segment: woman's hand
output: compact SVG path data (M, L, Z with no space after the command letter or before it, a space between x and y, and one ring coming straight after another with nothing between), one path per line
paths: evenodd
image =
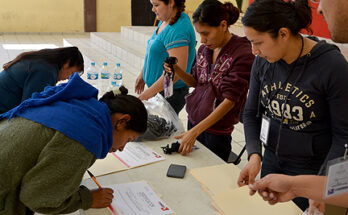
M111 203L113 199L113 190L109 188L101 188L103 189L99 189L93 190L91 191L93 200L92 203L91 208L103 208L108 207Z
M249 184L250 191L250 195L254 195L257 191L264 200L269 202L269 204L273 205L279 202L286 202L291 200L296 197L294 191L292 190L293 184L293 176L291 176L280 174L270 174L251 184Z
M240 186L240 187L245 185L252 184L255 182L255 179L257 175L260 171L261 167L261 159L260 155L256 154L252 154L248 163L241 172L238 181L238 186Z
M318 210L323 214L324 214L326 209L325 204L326 203L322 202L315 201L311 199L309 199L309 202L308 215L314 215L316 214L316 210Z
M173 73L172 69L170 68L168 63L165 63L163 64L164 72L171 73L169 74Z
M135 93L140 94L144 91L144 89L145 83L143 79L142 72L137 78L135 84Z
M146 90L142 93L140 94L138 98L141 100L147 100L153 97L150 93L150 90L148 89Z
M179 136L174 137L177 139L182 139L178 152L179 152L183 155L187 154L187 153L191 152L196 140L199 135L199 134L195 132L195 131L191 129L192 130L187 131Z

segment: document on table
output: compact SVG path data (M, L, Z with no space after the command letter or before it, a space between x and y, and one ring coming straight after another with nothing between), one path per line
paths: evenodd
M220 165L206 167L191 169L191 174L201 183L203 188L210 196L214 195L233 189L238 188L237 183L240 172L240 169L233 164L224 164Z
M245 215L255 214L262 215L274 214L285 215L302 215L302 210L295 205L292 201L284 203L278 203L274 205L269 205L268 202L264 201L261 196L257 193L251 197L249 194L249 189L247 185L242 187L218 194L212 197L213 201L212 204L221 214L226 215L232 214Z
M114 191L114 199L112 203L113 208L114 208L118 215L169 215L174 213L157 195L152 189L147 182L143 181L139 182L129 183L123 184L119 184L110 186Z
M129 168L132 168L140 166L159 161L166 159L159 154L155 152L150 148L139 142L131 142L126 145L126 146L122 152L118 151L114 153L114 157L115 156L125 165Z
M149 164L159 161L164 160L165 158L148 147L142 143L138 142L129 142L126 146L122 152L109 153L106 158L98 160L88 169L96 176L104 175L115 172L122 171L127 169ZM83 179L90 178L86 172Z
M84 212L85 215L173 215L175 214L157 195L149 185L148 183L144 181L130 183L120 184L109 186L108 187L114 189L114 198L112 204L112 206L116 213L111 212L111 210L107 208L99 209L90 209Z

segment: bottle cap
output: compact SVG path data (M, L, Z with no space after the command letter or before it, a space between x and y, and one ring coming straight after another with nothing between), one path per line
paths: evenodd
M107 64L107 62L103 62L103 65L106 66Z
M93 66L95 66L95 62L92 61L91 64Z

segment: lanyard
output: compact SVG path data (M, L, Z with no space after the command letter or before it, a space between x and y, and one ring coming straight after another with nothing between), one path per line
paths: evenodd
M278 154L281 132L283 124L284 118L284 113L286 109L286 106L290 93L295 85L299 80L302 76L304 72L306 65L306 63L305 63L303 72L300 73L296 79L293 85L292 86L291 91L290 89L286 96L283 105L283 109L281 115L282 116L281 121L279 127L278 135L277 140L276 150L276 154L278 157ZM301 35L302 47L301 45L301 50L298 57L297 58L294 65L292 69L294 69L296 65L299 58L300 58L303 51L304 45L304 41L302 36ZM292 72L291 70L291 73L288 75L290 76Z

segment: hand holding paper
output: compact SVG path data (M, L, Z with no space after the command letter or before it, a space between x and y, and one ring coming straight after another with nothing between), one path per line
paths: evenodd
M271 174L266 176L260 180L257 181L253 184L249 184L250 191L250 195L254 195L257 191L263 199L273 205L277 203L278 202L284 202L289 201L297 196L292 192L291 187L291 177L290 177L286 175L279 175Z

